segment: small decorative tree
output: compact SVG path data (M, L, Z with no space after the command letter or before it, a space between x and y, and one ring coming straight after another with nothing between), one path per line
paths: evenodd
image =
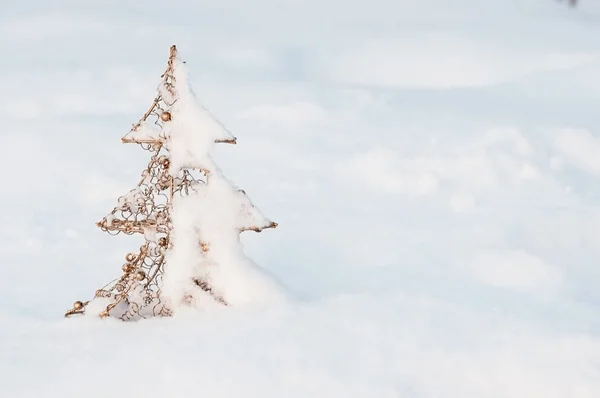
M251 202L243 190L238 189L226 179L211 158L211 150L215 143L236 144L236 138L199 104L191 88L185 63L178 57L177 47L173 45L170 49L168 64L158 88L158 94L147 112L121 140L125 143L136 143L153 154L136 187L119 199L116 207L97 224L102 230L112 234L142 234L145 240L139 251L126 254L121 276L96 292L94 299L87 301L76 301L64 316L93 313L103 317L113 316L127 321L154 316L169 316L183 307L206 307L210 305L235 305L260 301L271 302L285 296L277 282L244 255L239 239L240 232L251 230L259 232L266 228L275 228L277 224L267 219Z

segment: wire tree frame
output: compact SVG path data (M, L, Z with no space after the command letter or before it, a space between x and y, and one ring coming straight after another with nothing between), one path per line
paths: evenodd
M122 139L122 143L136 143L151 154L150 160L135 188L125 195L119 198L117 206L96 225L111 235L126 234L144 234L145 242L137 252L127 253L122 268L122 275L96 291L95 297L109 299L110 303L99 315L103 318L108 317L113 309L120 305L124 308L117 317L124 320L154 316L170 316L173 312L161 295L161 284L164 272L166 252L172 248L170 237L173 228L171 220L173 198L177 195L187 196L197 184L207 184L210 171L202 169L180 169L175 177L169 171L170 163L168 151L166 147L167 137L161 133L158 137L140 138L128 133ZM150 121L162 132L164 125L170 121L172 116L168 110L172 104L168 103L159 92L150 107L138 122L134 124L130 132L135 132ZM161 76L164 86L177 102L177 94L174 89L174 62L177 56L177 49L174 44L171 48L166 70ZM194 277L195 285L211 295L218 302L227 306L227 301L214 292L208 281ZM66 318L78 314L84 314L89 301L76 301L71 309L65 313ZM265 227L244 228L239 230L253 230L259 232L263 229L277 227L277 223L273 222ZM202 251L207 253L210 249L208 242L198 242ZM220 143L236 144L236 138L214 141Z

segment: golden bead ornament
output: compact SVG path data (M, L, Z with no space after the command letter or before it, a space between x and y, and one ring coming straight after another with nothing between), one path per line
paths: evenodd
M146 273L144 271L140 270L136 272L136 276L135 276L138 281L144 281L142 280L146 279Z
M161 113L160 117L163 122L167 122L171 120L171 113L167 111L165 111Z

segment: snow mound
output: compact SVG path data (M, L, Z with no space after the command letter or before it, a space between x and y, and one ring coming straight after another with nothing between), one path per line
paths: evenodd
M233 141L234 137L200 105L190 86L186 66L177 58L174 63L173 78L171 82L162 84L161 93L165 101L172 104L168 110L173 118L164 126L168 139L166 144L170 154L170 173L174 176L179 175L182 169L200 169L206 174L206 181L195 182L186 193L173 198L171 211L173 231L171 235L172 248L166 255L166 262L162 293L169 301L173 311L189 305L205 308L208 302L219 302L234 306L276 303L285 300L286 294L279 283L244 254L239 235L246 230L260 231L276 225L254 206L244 191L237 188L224 175L212 160L211 152L216 142Z

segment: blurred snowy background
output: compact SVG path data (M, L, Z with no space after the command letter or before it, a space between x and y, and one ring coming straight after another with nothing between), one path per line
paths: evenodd
M581 0L576 8L551 0L386 0L356 1L322 0L188 1L4 0L0 13L0 105L3 183L2 196L0 306L0 397L34 397L412 397L597 398L600 391L600 0ZM140 237L110 237L93 225L112 209L118 197L134 186L147 161L147 152L119 141L152 101L171 44L177 44L189 67L198 98L238 137L238 146L219 145L216 162L280 228L242 236L247 254L278 277L300 299L296 305L253 313L232 310L194 318L155 320L129 325L116 322L65 320L61 317L74 301L90 299L96 289L119 274L125 253L140 247Z

